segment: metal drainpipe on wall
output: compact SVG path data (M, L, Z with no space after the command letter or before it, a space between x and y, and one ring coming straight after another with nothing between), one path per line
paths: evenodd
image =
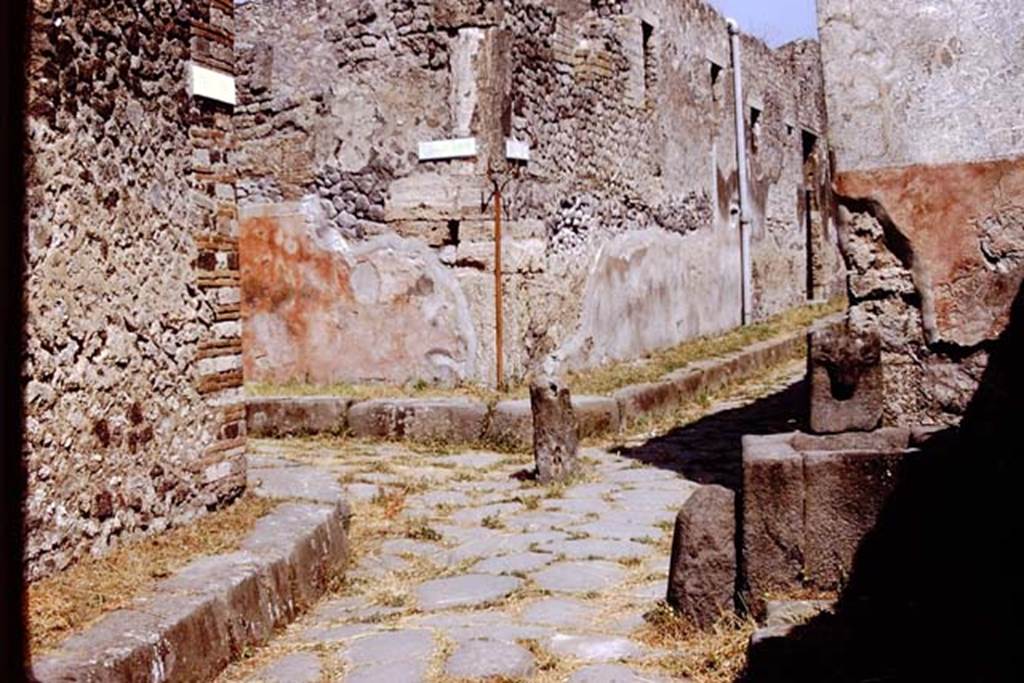
M741 287L741 317L743 325L749 325L752 321L753 298L752 285L752 265L750 245L750 221L748 203L748 169L746 147L746 133L742 77L740 30L736 20L728 18L727 22L730 39L733 70L737 161L737 171L739 182L739 224L741 241L740 254L742 278Z

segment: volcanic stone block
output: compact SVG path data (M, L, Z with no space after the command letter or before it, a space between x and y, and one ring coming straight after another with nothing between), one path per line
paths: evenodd
M653 415L670 410L680 404L680 391L672 381L667 380L642 384L631 385L617 391L613 395L619 406L620 415L623 424L631 424L648 415Z
M748 607L757 612L767 594L801 589L804 559L803 540L804 506L803 458L790 444L794 434L784 434L762 437L743 437L743 517L742 562L744 568Z
M853 565L854 556L862 540L875 526L879 515L900 479L901 471L907 463L908 451L810 452L804 454L805 513L804 544L805 579L818 590L838 589Z
M570 479L579 468L578 449L578 426L569 391L563 379L552 372L541 372L531 383L530 391L534 433L534 454L536 462L538 480L545 484Z
M485 437L487 443L498 446L513 447L528 447L532 444L533 436L533 427L531 405L529 399L521 400L507 400L498 402L493 409Z
M269 397L248 399L246 405L247 428L251 436L266 437L328 433L339 433L345 431L347 412L352 399L342 397Z
M881 360L881 341L877 329L854 329L847 323L838 323L815 331L809 335L809 356L811 387L810 422L812 432L820 433L836 433L848 431L867 431L875 429L880 424L883 408L883 380Z
M669 604L698 626L706 628L733 609L736 586L737 564L735 545L735 494L727 488L712 485L701 487L693 493L677 515L673 543L667 596Z
M365 401L353 405L349 411L349 428L353 436L389 439L405 439L424 442L443 441L457 443L472 443L482 438L487 416L487 406L482 402L456 398L452 399L386 399Z
M760 615L767 597L789 594L803 589L832 590L839 588L852 570L855 554L877 523L898 484L903 490L914 485L909 472L920 452L912 446L912 429L895 428L830 435L783 434L764 437L747 436L743 440L743 461L744 473L742 562L748 607Z
M795 434L790 441L791 446L798 451L806 453L820 451L863 451L868 450L884 452L904 450L911 446L912 430L905 428L885 428L869 432L854 432L824 435L811 435L800 433Z

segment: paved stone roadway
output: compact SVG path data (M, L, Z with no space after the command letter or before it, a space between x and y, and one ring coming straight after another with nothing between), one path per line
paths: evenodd
M476 680L494 678L584 683L670 680L658 661L669 653L647 646L637 636L645 615L665 594L671 529L675 514L697 485L678 473L697 462L708 472L708 452L734 463L718 472L724 482L734 478L743 420L764 418L763 427L793 426L794 389L778 394L800 376L798 367L708 410L712 416L662 438L615 450L593 448L583 451L590 469L586 479L570 487L549 489L515 476L530 463L523 457L476 451L453 454L426 454L396 445L367 445L319 440L256 441L254 460L281 458L333 468L346 486L355 510L352 530L355 555L345 586L259 651L226 671L222 681L343 681L347 683ZM745 410L743 406L763 395L775 395Z

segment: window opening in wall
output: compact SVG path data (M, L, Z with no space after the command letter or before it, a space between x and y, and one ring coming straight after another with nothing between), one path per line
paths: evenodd
M805 164L813 157L816 151L818 139L816 135L807 131L802 131L802 138L803 160Z
M447 224L448 232L448 236L444 244L447 246L459 246L460 242L460 220L449 220Z
M722 90L721 78L723 70L723 67L713 62L710 62L710 83L713 102L719 102L722 98L723 93Z
M656 67L656 60L654 52L653 38L654 34L654 26L645 22L641 22L644 69L644 77L645 89L649 90L654 85L656 77L655 69Z
M761 119L762 111L755 107L751 107L750 112L750 126L751 148L753 153L757 153L760 145L761 131Z
M807 300L815 299L817 286L815 271L815 265L818 250L822 248L825 229L818 188L819 178L818 137L812 133L801 130L804 184L803 194L804 222L806 229L806 282Z

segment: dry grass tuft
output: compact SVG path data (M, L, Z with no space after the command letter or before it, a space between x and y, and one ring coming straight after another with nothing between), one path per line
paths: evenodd
M668 349L655 352L636 362L621 362L570 374L569 385L575 394L607 394L629 385L656 381L665 375L697 361L723 356L740 350L752 344L804 329L816 320L844 309L845 301L836 300L825 304L811 305L789 310L760 323L735 329L722 335L698 338Z
M234 551L260 518L272 510L278 502L246 495L228 508L210 514L192 523L158 535L123 544L104 557L84 559L62 573L33 583L28 590L30 644L34 653L51 649L72 632L84 628L108 612L125 607L135 598L152 589L157 581L170 575L197 557Z
M690 678L696 683L726 683L736 680L746 664L746 653L749 640L756 627L754 621L742 619L734 615L724 615L714 626L706 630L698 629L687 620L679 616L665 603L661 603L644 617L647 623L637 634L640 639L651 646L664 649L674 653L658 661L660 665L674 676Z

